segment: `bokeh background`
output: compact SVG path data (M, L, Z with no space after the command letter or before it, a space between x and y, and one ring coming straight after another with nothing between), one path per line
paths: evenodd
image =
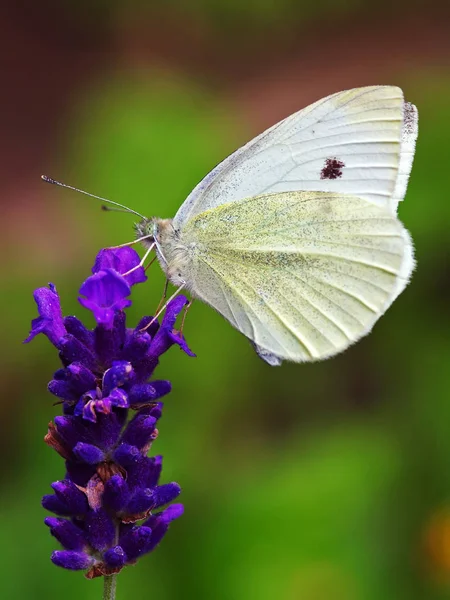
M400 206L400 215L415 240L418 267L410 285L368 337L335 359L312 365L288 365L272 370L255 356L249 344L209 307L194 302L184 332L198 358L192 359L174 349L163 359L157 376L173 380L154 451L165 455L164 480L182 484L186 515L175 524L159 549L119 575L118 598L288 600L434 600L450 598L450 260L450 193L450 47L448 2L337 0L198 0L157 3L134 0L9 0L0 5L0 173L2 273L1 426L1 596L8 599L99 599L103 582L53 567L48 557L57 544L44 525L40 499L63 474L62 460L41 441L57 408L45 387L59 361L43 335L27 347L21 344L36 313L31 291L51 280L57 284L65 313L90 317L76 302L79 285L88 274L98 248L132 240L131 216L102 213L97 201L41 183L41 172L123 203L145 214L170 218L198 180L228 153L281 118L323 96L347 88L381 83L400 85L421 113L419 143L406 201ZM155 264L148 283L135 291L130 320L153 311L162 292L163 278Z

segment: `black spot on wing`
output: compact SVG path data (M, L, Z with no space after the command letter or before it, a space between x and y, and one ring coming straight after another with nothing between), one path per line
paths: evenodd
M333 158L327 158L325 161L325 165L322 170L320 176L321 179L336 179L342 177L342 169L346 165L335 157Z

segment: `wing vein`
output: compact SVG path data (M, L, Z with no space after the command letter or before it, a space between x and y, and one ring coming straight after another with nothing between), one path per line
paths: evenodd
M274 316L298 341L313 360L319 356L313 346L309 347L309 346L295 329L279 315L271 305L263 298L264 304L267 308ZM257 318L260 323L262 323L261 318L260 320L249 302L236 287L232 286L234 291L248 307ZM258 297L259 296L253 286L239 277L237 277L241 283L248 288ZM284 344L276 337L278 343L282 346L287 355L291 354ZM217 274L218 272L211 264L211 263L203 259ZM316 328L302 315L303 318L310 323L311 327ZM255 337L253 339L259 344ZM232 287L229 283L228 287Z
M339 304L328 296L307 282L294 271L289 271L289 273L295 278L302 282L306 286L311 288L314 292L318 294L336 306L341 310L352 318L360 325L365 328L365 325L351 313L345 309ZM327 318L336 325L349 340L352 339L338 323L334 321L324 313L320 311ZM370 307L366 307L372 311L370 312L376 312ZM327 284L327 287L334 287L328 284ZM333 289L338 289L342 291L340 288L336 287ZM316 307L311 303L317 310L321 310ZM318 281L317 277L313 276L317 281Z
M371 311L372 313L377 314L378 312L376 308L367 303L367 301L361 297L335 284L331 284L322 278L317 277L317 275L311 274L313 278L328 287L338 290L357 301L362 305ZM371 284L380 289L386 293L390 293L379 286L375 284ZM360 280L359 278L348 275L346 276L358 280ZM368 280L360 279L362 281L366 281Z

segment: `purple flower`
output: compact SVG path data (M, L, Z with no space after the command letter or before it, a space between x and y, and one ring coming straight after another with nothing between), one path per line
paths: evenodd
M137 283L143 282L147 279L138 254L132 248L124 247L122 248L101 250L97 256L92 270L93 275L84 282L80 289L80 294L86 298L79 298L79 302L86 308L92 311L97 322L109 330L113 328L115 313L130 305L131 301L127 298L131 292L131 286Z
M107 269L94 274L83 283L80 289L80 294L87 298L79 298L80 304L92 311L97 322L109 330L113 327L115 313L131 305L131 301L125 298L131 294L131 289L124 277L112 269Z
M33 320L28 342L39 333L44 333L58 350L62 365L48 386L50 392L62 400L63 415L57 416L49 426L45 441L65 459L65 478L52 484L53 492L42 499L43 508L59 516L46 518L45 523L64 549L51 554L54 564L73 570L87 570L87 578L115 573L155 548L167 531L170 521L182 515L182 505L170 504L181 492L177 483L160 484L162 456L148 457L147 453L158 436L157 424L164 405L158 400L171 391L170 381L150 380L162 354L176 343L190 356L194 356L181 334L174 329L176 320L188 300L180 295L168 305L161 324L146 316L133 328L127 327L123 309L132 303L128 298L132 286L147 279L141 266L130 273L139 263L139 257L130 247L112 250L102 250L97 256L92 275L80 286L81 304L93 312L98 325L90 331L75 316L63 318L58 295L54 286L38 289L34 295L40 316ZM129 418L130 409L137 411L133 417Z
M129 247L124 247L113 249L104 249L99 252L96 259L91 273L95 274L103 270L112 269L124 276L128 284L131 286L137 283L141 283L147 280L143 267L136 268L140 261L139 257L135 251ZM132 272L127 274L130 270Z
M160 328L153 338L149 351L157 356L165 351L174 344L178 344L184 352L190 356L194 357L195 355L188 347L181 333L174 330L174 325L179 314L186 304L186 298L183 296L178 296L171 302L166 311Z
M29 342L39 333L44 333L53 344L57 346L59 341L67 332L64 325L59 298L56 288L51 282L48 288L40 288L34 291L34 298L38 307L39 316L32 321L32 328L28 337L24 342Z
M120 272L125 273L140 263L136 252L129 247L116 250L102 250L97 256L94 268L95 273L84 282L80 291L87 299L80 299L81 303L92 310L99 325L91 332L75 316L62 318L59 297L54 286L38 289L34 295L38 305L39 317L33 320L31 333L25 342L31 341L38 333L44 333L58 349L64 367L57 371L49 385L49 391L62 400L65 414L75 414L95 423L98 414L109 414L113 408L138 408L154 402L169 392L171 387L168 381L148 381L159 361L159 357L176 343L190 356L195 356L188 347L182 335L174 329L177 317L188 301L185 296L178 296L167 307L161 326L150 317L144 317L135 328L127 328L123 308L132 303L121 294L130 294L130 286ZM144 270L140 267L129 276L135 279L131 284L145 280ZM119 272L107 266L106 270L97 270L104 265L114 264Z

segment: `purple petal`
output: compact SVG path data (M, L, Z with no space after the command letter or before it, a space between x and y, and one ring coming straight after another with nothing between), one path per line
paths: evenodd
M151 338L148 332L137 333L133 331L131 335L129 335L122 351L123 358L130 362L134 363L144 358L147 352L151 342Z
M89 465L85 463L81 463L73 461L66 461L66 477L71 479L74 483L83 487L86 487L91 479L95 474L97 469L95 465Z
M144 481L146 486L151 488L155 487L158 483L161 474L162 468L162 458L161 454L156 456L148 458L147 467Z
M128 484L121 476L117 474L112 477L106 482L102 499L105 507L116 512L121 512L129 501L130 496Z
M174 482L158 486L153 489L154 507L157 508L160 506L167 504L176 498L180 494L181 490L180 486L177 483Z
M140 526L134 528L126 533L119 541L120 545L127 555L129 561L133 560L139 557L140 555L145 553L151 542L152 534L152 530L148 527L144 526Z
M122 347L125 341L126 331L126 314L122 311L117 311L114 316L112 328L106 329L101 326L97 326L94 330L94 346L96 353L100 360L100 361L106 368L112 365L113 361L118 359Z
M145 551L148 552L152 551L161 541L167 532L169 525L163 521L159 521L155 527L152 531L152 535L150 541L147 545Z
M76 338L87 347L92 348L93 344L93 332L87 329L84 325L80 320L73 316L68 316L64 318L64 325L68 333L72 335Z
M56 495L53 494L49 495L44 495L41 502L44 509L59 515L68 516L72 514L71 510L69 508L66 503L60 500Z
M113 521L103 508L98 509L100 510L91 510L86 517L86 534L91 546L97 550L103 551L113 543L115 535L115 527Z
M142 455L138 448L134 446L122 443L118 447L114 453L114 460L116 461L126 469L131 466L135 465L142 459Z
M96 370L97 362L93 352L72 335L67 334L60 339L58 347L60 351L60 355L63 361L67 365L74 362L83 364L88 369L92 371Z
M58 498L68 507L72 514L77 515L85 514L88 510L88 504L86 496L75 484L68 480L54 482L51 486L54 490Z
M151 487L149 480L155 471L155 463L154 459L143 455L141 452L138 459L134 463L127 466L124 465L127 471L127 482L131 490L142 487L147 488Z
M54 379L57 380L66 381L68 378L68 373L66 368L59 368L54 374Z
M153 493L151 489L146 488L144 489L138 489L128 503L126 509L126 513L133 515L137 515L145 512L149 509L155 506L155 502Z
M172 341L173 344L178 344L183 351L190 357L196 357L196 354L190 350L184 337L181 332L174 330L170 331L167 331L167 334Z
M171 391L171 382L164 380L159 381L152 381L151 383L137 384L132 387L129 393L129 405L139 407L139 405L150 403L156 400L167 394Z
M158 320L154 320L153 316L144 316L138 323L133 332L138 333L145 328L145 332L149 334L153 338L159 328L159 324Z
M126 361L116 361L111 368L106 371L103 377L102 391L104 396L108 396L114 388L123 386L126 383L133 377L133 369L131 363Z
M98 399L98 396L100 392L96 389L90 390L83 395L78 402L75 407L74 412L75 417L81 416L85 419L94 423L95 423L97 419L97 415L95 409L95 403Z
M112 407L112 403L109 397L105 397L107 398L101 398L92 402L92 405L95 412L98 413L106 414L110 414Z
M90 438L89 432L84 422L72 416L57 416L54 420L58 433L66 444L72 449L78 442L87 442Z
M85 553L67 550L63 551L56 551L51 554L51 559L54 564L61 567L72 570L84 570L89 568L94 562L94 558Z
M133 490L138 487L151 487L149 481L155 473L155 468L158 472L159 470L155 465L155 458L145 457L137 447L126 444L120 444L113 456L114 461L120 464L127 471L127 482L131 490Z
M184 506L181 504L173 504L167 508L158 515L161 520L166 523L169 523L174 520L182 516L184 512Z
M32 327L29 335L24 342L28 344L37 334L42 333L47 336L51 343L58 347L59 340L67 333L63 320L59 297L54 284L49 284L49 288L40 288L36 290L33 295L38 308L39 316L32 321Z
M103 558L105 562L109 567L114 568L118 568L123 566L127 560L127 557L122 547L118 545L110 549L104 553Z
M143 383L147 381L152 375L159 362L158 357L150 355L147 351L147 354L141 359L133 362L133 366L136 376L136 383Z
M74 455L82 462L92 465L97 464L105 460L105 456L103 452L97 447L91 444L80 442L75 445L73 449Z
M177 318L183 308L189 301L185 296L180 295L170 302L167 307L162 321L161 326L152 341L148 352L148 356L155 357L159 356L168 350L173 344L177 344L190 356L195 356L188 347L184 339L179 333L174 331L174 326Z
M46 525L50 528L51 533L61 544L66 549L79 551L83 549L87 543L84 537L83 532L70 521L66 519L50 517L47 517L44 521Z
M80 289L80 294L87 298L79 298L79 302L86 308L92 311L98 324L108 329L113 329L115 313L131 305L131 301L126 299L130 295L131 289L124 277L112 269L106 269L94 274L85 281Z
M165 509L159 513L152 515L142 524L149 527L156 531L159 523L168 524L174 520L182 516L184 512L184 508L182 504L173 504Z
M78 400L79 396L74 391L72 386L69 382L65 381L55 380L51 380L48 385L48 391L55 396L62 399L66 401L74 402Z
M109 451L117 443L121 429L121 423L116 413L111 413L108 415L98 415L96 425L89 425L89 430L93 440L96 445L105 451Z
M94 374L82 364L76 362L71 364L67 367L68 377L67 381L70 381L76 390L76 392L81 394L90 389L95 388L96 384L96 379Z
M133 445L141 449L145 447L151 441L152 441L156 423L157 423L157 419L150 416L137 414L128 424L123 434L121 441L125 443Z
M157 419L161 418L162 412L162 411L164 404L163 402L157 402L154 406L150 408L149 412L145 413L156 418ZM165 383L169 383L170 385L170 382L163 382ZM157 382L160 383L164 383L162 382ZM157 383L155 382L154 382L152 383Z
M84 402L82 399L77 405L75 412L75 416L82 416L82 418L93 423L97 422L97 414L95 408L95 401L93 400L88 402L84 404L79 404Z
M179 295L168 304L161 324L161 328L172 330L175 324L176 320L178 316L181 312L184 307L189 303L188 299L183 295Z
M124 248L104 249L99 252L96 258L92 272L95 274L102 270L113 269L122 275L140 264L140 258L136 251L130 247L122 247ZM124 276L130 286L147 280L143 266Z
M112 391L108 397L109 401L110 401L111 405L120 408L129 408L128 395L123 389L116 388L116 389Z
M63 377L61 374L61 369L58 373L58 378L51 381L48 386L49 391L54 395L67 401L77 401L81 395L96 386L96 380L94 374L86 367L82 364L77 362L69 365L64 371Z
M74 412L75 416L81 416L85 419L93 423L97 422L99 414L110 415L113 407L122 408L128 408L129 406L127 393L122 389L116 388L106 397L99 397L96 391L92 390L84 394L75 406Z

